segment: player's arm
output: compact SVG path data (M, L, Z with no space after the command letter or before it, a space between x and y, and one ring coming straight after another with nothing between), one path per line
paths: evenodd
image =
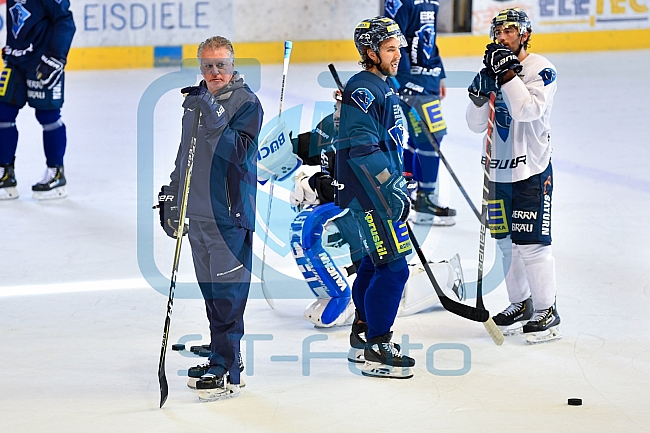
M541 118L546 109L548 102L556 91L556 74L554 69L548 67L543 69L528 81L529 77L525 76L526 83L518 76L503 84L501 88L504 94L509 113L514 120L521 122L529 122Z
M228 161L235 163L242 164L254 157L257 151L257 145L256 138L260 133L263 117L263 112L261 104L249 101L243 104L229 122L224 128L220 136L208 140L215 146L215 154Z
M65 64L76 28L73 18L73 14L70 10L70 4L69 0L42 0L41 3L48 13L51 22L53 26L52 36L49 42L49 46L46 55L62 60Z

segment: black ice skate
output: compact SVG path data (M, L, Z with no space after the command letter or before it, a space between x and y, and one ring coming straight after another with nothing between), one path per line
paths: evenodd
M199 401L204 402L209 402L231 398L238 396L241 392L240 385L234 385L230 383L228 372L221 376L217 376L213 374L207 373L196 382L196 389L199 390Z
M364 357L366 361L362 369L362 375L373 377L381 377L403 379L411 378L413 375L411 368L415 365L415 360L402 354L398 345L391 342L392 332L380 336L368 339L364 353Z
M63 198L67 196L67 192L65 187L66 183L63 166L61 164L60 166L48 167L45 172L42 180L32 186L33 196L34 199L42 200Z
M188 378L187 386L191 389L197 389L196 384L201 377L207 374L211 363L207 362L188 369ZM239 368L240 372L244 372L244 366L241 354L241 351L238 356ZM243 377L240 376L240 383L239 385L241 389L246 386Z
M355 309L355 314L350 335L350 345L351 347L348 354L348 362L363 363L365 362L364 356L364 351L366 343L366 334L368 327L366 323L359 323L359 313Z
M523 331L526 336L527 343L534 344L546 342L561 339L562 335L559 328L560 321L560 317L557 312L555 303L550 308L542 310L535 310L535 311L530 321L523 326Z
M504 336L522 334L523 322L530 320L533 314L533 303L531 297L522 302L513 303L500 313L493 317L494 322L500 329Z
M14 166L13 162L10 164L4 165L0 165L0 200L4 200L17 199L19 196L16 186L17 186L17 182L15 177Z
M412 219L413 223L418 224L429 224L437 226L451 226L455 224L456 210L446 207L439 206L432 201L431 194L422 191L418 191L416 197L413 207L416 212Z

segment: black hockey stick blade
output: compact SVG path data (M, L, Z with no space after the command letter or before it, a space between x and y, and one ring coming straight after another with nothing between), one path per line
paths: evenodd
M467 319L479 322L486 322L490 319L489 312L484 309L480 309L454 301L446 296L437 282L432 272L409 223L406 223L409 235L418 256L433 286L435 291L439 298L443 306L447 311Z

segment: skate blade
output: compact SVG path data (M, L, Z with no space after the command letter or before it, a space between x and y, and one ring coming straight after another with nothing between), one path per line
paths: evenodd
M348 360L349 362L358 363L365 363L364 353L363 349L350 348L349 352L348 353Z
M191 390L196 390L196 384L199 379L200 378L191 378L191 376L188 380L187 384L188 388L193 389ZM240 378L240 382L239 386L240 388L244 388L246 385L246 384L243 378Z
M517 322L513 324L508 326L498 326L504 336L511 336L518 335L523 333L523 325L521 322Z
M0 188L0 200L8 200L17 199L19 196L17 189L18 188L12 187L7 187L5 188Z
M222 400L237 397L241 392L239 385L233 385L229 384L226 388L220 388L212 390L203 390L199 391L198 397L200 402L210 402Z
M58 199L67 197L67 191L64 185L60 187L56 188L49 191L34 191L32 197L38 200L45 200Z
M544 331L530 333L526 334L526 342L529 344L539 344L561 339L563 335L562 334L558 326L554 326L556 327L551 327Z
M362 375L369 377L374 377L398 379L409 379L413 377L413 372L411 368L407 367L395 367L375 362L366 361L361 369Z

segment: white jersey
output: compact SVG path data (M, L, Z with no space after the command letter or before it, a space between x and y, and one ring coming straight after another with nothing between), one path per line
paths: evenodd
M494 138L495 145L492 150L490 169L490 181L510 183L526 179L545 170L549 163L552 149L551 138L550 118L554 95L557 87L555 66L545 58L536 54L529 54L521 63L523 68L520 74L502 86L497 94ZM466 113L466 118L469 128L474 132L481 133L487 130L488 104L477 107L470 101ZM485 155L485 146L483 146L483 162Z

